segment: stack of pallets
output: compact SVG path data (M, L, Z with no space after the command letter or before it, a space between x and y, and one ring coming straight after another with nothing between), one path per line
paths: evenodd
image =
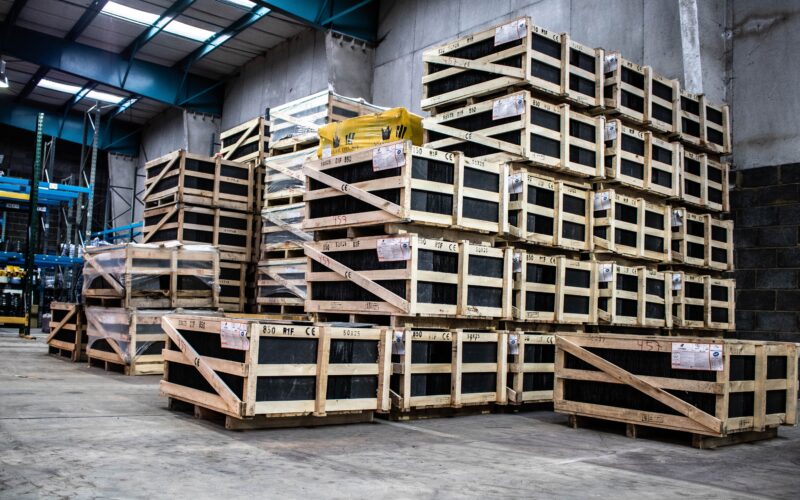
M245 312L248 265L252 259L253 190L253 164L224 160L221 156L205 157L180 150L145 164L147 178L145 185L143 243L153 243L176 240L184 244L213 245L219 249L220 290L219 306L227 311Z
M213 246L170 244L130 244L87 247L84 258L82 298L84 315L78 315L77 309L69 309L56 325L50 347L65 348L53 342L62 336L59 332L71 318L77 318L76 340L84 329L85 354L90 364L134 375L162 374L164 365L162 352L167 337L161 327L161 317L176 311L190 311L207 315L215 315L219 304L219 253Z

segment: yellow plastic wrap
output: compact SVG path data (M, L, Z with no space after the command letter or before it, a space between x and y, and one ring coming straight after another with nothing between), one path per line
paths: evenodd
M413 144L418 146L422 145L423 137L422 117L411 113L406 108L394 108L383 112L351 118L343 121L326 125L318 130L320 141L317 155L321 158L356 151L362 149L400 140L410 140Z

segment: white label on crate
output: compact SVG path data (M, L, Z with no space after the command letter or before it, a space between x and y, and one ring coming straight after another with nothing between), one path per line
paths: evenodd
M672 212L671 227L679 227L683 225L684 211L680 209L674 209Z
M227 321L223 321L221 324L220 337L221 341L221 345L223 348L239 350L245 351L249 349L250 343L247 337L247 328L248 324L243 322Z
M610 192L606 191L602 192L598 192L594 194L594 211L600 211L607 210L611 208Z
M405 355L405 346L404 331L393 331L392 354L395 355Z
M521 272L523 264L522 260L522 253L515 253L513 254L512 263L512 272L517 273Z
M599 265L599 282L611 282L613 277L613 263L605 263Z
M672 290L681 290L682 286L682 279L680 274L678 273L673 273L672 276Z
M524 111L525 102L523 94L498 99L493 102L492 119L495 120L521 115Z
M508 355L519 355L519 338L517 334L511 333L508 337Z
M332 148L329 146L325 146L322 150L322 158L330 158L332 155Z
M504 44L515 40L522 39L526 33L526 20L523 18L496 28L495 32L494 41L495 46Z
M681 343L672 342L672 369L718 371L723 371L723 360L722 345L716 344Z
M398 143L393 145L378 147L373 150L373 171L379 171L401 167L405 165L405 156L403 148L403 144Z
M517 173L519 174L514 174L507 177L507 187L509 194L515 194L522 193L523 189L523 173Z
M386 238L384 239L379 239L377 243L377 251L379 262L396 261L403 261L411 259L410 238Z
M617 121L611 121L606 123L605 127L604 140L607 141L614 141L617 137Z
M618 63L618 54L607 54L604 59L604 73L608 73L616 70Z

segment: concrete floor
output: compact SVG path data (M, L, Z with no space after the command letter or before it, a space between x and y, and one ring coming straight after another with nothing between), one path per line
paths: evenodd
M621 434L565 427L566 417L547 411L428 420L408 423L381 423L302 429L232 432L184 414L168 411L154 377L132 378L49 357L42 337L26 342L7 330L0 334L0 498L77 497L150 498L276 497L288 498L535 497L582 498L669 498L688 497L719 498L795 498L800 484L800 428L781 428L779 439L706 451L668 442L626 438Z

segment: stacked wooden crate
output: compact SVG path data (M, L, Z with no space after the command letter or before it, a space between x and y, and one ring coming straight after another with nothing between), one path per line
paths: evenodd
M161 327L160 317L178 310L200 310L205 314L215 314L219 301L219 251L212 246L188 245L170 242L163 244L131 244L89 247L84 254L84 260L82 297L85 315L85 352L90 364L116 369L130 375L162 374L164 365L162 351L166 337ZM68 313L60 321L64 322L77 315Z
M328 90L269 109L270 131L268 156L262 162L264 174L262 189L260 240L258 245L256 307L257 312L290 315L303 314L306 295L305 276L306 263L302 248L303 243L313 239L312 234L301 227L304 213L303 198L306 183L301 169L305 161L316 157L319 140L317 132L324 125L367 114L378 112L383 109L360 100L341 96L329 91Z
M83 304L76 303L51 302L50 307L51 313L50 332L46 340L50 354L68 359L74 362L86 361L86 321Z
M205 157L180 150L145 164L147 178L145 185L143 243L152 243L176 240L185 244L215 245L219 250L220 287L219 306L228 311L244 312L246 303L248 265L252 260L254 195L253 164L224 160L221 156Z

